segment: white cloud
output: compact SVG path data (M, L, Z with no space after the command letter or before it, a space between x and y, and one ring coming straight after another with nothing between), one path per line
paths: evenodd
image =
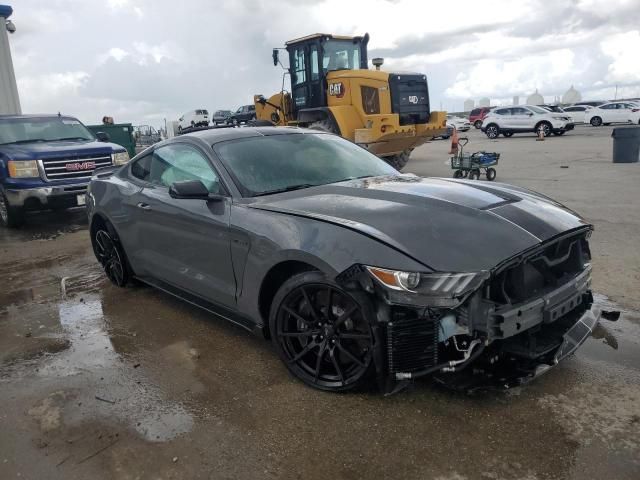
M608 65L608 71L607 80L611 82L632 83L637 83L640 78L640 63L638 60L638 52L640 48L640 30L636 30L611 36L601 41L601 48L604 54L612 58L612 62Z

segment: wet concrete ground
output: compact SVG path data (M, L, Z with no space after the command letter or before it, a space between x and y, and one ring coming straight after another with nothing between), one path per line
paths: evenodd
M638 295L640 262L637 246L640 230L637 209L640 165L610 165L608 129L536 142L531 136L486 142L474 131L471 135L479 149L503 151L498 179L544 191L587 216L597 227L592 242L597 300L606 310L622 309L618 322L604 322L576 355L530 385L504 392L457 395L422 380L398 395L384 398L374 390L338 396L311 390L290 377L267 342L148 287L119 289L108 284L92 256L83 211L35 215L21 232L0 230L0 269L3 278L0 304L0 478L68 479L203 478L219 479L294 478L510 479L585 478L636 479L640 477L640 301ZM435 142L417 151L407 170L425 174L450 175L444 161L447 142Z

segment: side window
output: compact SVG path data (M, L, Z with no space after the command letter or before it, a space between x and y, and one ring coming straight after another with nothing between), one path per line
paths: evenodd
M132 176L140 180L147 182L149 181L150 170L151 166L152 154L148 154L132 163L130 167L130 172Z
M495 112L496 114L504 116L505 115L511 115L510 109L499 109L495 110Z
M311 81L317 81L319 78L319 73L318 52L316 44L310 47L310 58L311 66L310 64L311 76Z
M531 112L530 111L524 108L519 107L517 108L511 108L511 114L514 115L526 115Z
M154 152L150 167L149 181L153 184L169 188L174 182L192 180L200 180L206 186L210 193L220 193L220 186L218 177L206 157L194 147L184 144L178 143L159 148Z
M297 85L306 82L306 66L305 53L303 48L299 48L294 51L293 59L294 61L294 85Z
M475 116L480 114L480 109L473 109L470 113L470 115L474 115Z
M608 105L603 105L599 108L606 109L614 109L616 108L616 104L606 104Z

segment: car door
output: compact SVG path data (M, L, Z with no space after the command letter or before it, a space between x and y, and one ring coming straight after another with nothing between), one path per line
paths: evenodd
M191 199L174 199L169 194L169 187L175 182L189 180L201 180L212 194L226 194L216 171L207 155L198 147L189 143L177 142L155 149L151 163L149 181L140 194L141 200L137 206L139 210L139 236L142 246L138 256L144 264L149 275L155 279L215 303L227 306L234 306L236 286L230 253L230 236L229 227L231 198L226 196L213 200Z
M510 109L511 113L510 123L513 125L512 129L519 130L534 130L534 120L532 120L533 116L532 112L525 108L521 107L514 107Z
M597 115L602 118L603 123L607 123L616 122L618 117L617 110L617 103L609 103L596 108L598 109Z

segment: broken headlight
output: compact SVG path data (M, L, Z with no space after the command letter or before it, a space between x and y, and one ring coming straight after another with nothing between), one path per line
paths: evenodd
M367 271L381 284L389 289L417 294L429 298L432 305L443 306L448 306L456 303L458 299L478 289L489 276L488 271L453 273L425 273L397 271L375 267L367 266Z

